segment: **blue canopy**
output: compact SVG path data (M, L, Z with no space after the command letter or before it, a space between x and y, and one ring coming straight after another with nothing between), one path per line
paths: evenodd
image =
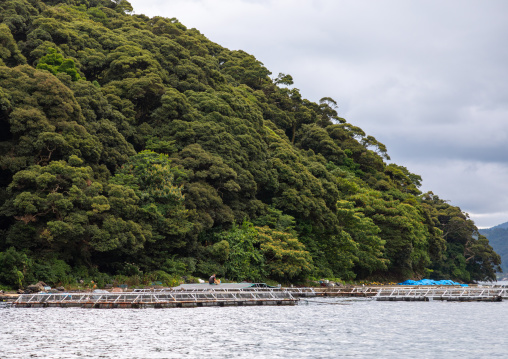
M429 286L434 285L453 285L466 287L468 286L467 284L463 284L449 280L439 280L424 279L417 281L411 280L407 280L401 283L398 283L398 285L411 285L416 286L421 285L425 285Z

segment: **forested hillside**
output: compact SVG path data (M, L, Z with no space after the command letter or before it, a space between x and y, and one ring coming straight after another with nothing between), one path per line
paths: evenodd
M131 14L132 8L126 0L2 0L0 8L0 283L15 287L37 280L68 284L76 280L95 278L107 283L117 276L137 277L140 281L167 281L180 276L208 277L213 272L233 280L300 282L314 278L395 280L426 277L469 281L494 279L501 260L466 214L433 193L420 193L421 177L402 166L389 162L386 146L338 115L336 101L324 96L317 104L302 97L289 74L274 75L253 56L242 51L232 51L212 42L195 29L188 29L176 19Z

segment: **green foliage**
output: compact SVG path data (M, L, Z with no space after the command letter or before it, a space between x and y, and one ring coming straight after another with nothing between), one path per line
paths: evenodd
M74 282L73 277L71 273L72 269L68 264L61 260L51 258L44 261L37 261L33 264L31 276L31 282L42 281L49 285L68 285Z
M26 59L19 50L17 45L8 26L3 22L0 26L0 59L5 65L9 66L13 66L27 63L26 62Z
M179 285L181 280L179 276L169 274L162 270L151 272L144 276L144 280L145 284L151 285L154 283L159 283L163 286L170 287L174 287ZM130 280L126 280L126 282L128 281Z
M337 204L339 221L343 229L357 245L357 248L354 250L356 271L361 277L365 277L377 271L386 270L389 259L383 258L384 252L384 246L386 242L379 237L381 230L370 217L365 217L360 208L355 208L353 202L341 200Z
M4 252L0 252L0 281L5 284L9 285L14 288L23 288L32 283L43 281L50 285L66 285L74 281L71 273L72 269L68 264L61 260L53 258L47 258L44 260L34 260L28 257L26 253L16 251L13 247L11 247Z
M266 275L265 268L265 259L260 250L259 251L258 233L251 223L244 222L241 227L235 225L228 231L223 233L220 238L229 244L229 255L225 264L225 275L229 278L240 281L246 280L255 281L260 281Z
M241 226L233 225L231 229L221 232L216 236L218 241L207 248L207 253L220 263L224 263L224 275L231 279L238 280L263 281L270 278L286 282L304 277L313 271L312 260L309 252L305 250L305 246L293 234L272 229L268 226L260 227L254 227L252 223L244 221Z
M58 73L65 73L69 75L74 82L82 78L81 77L75 67L75 62L71 59L64 59L63 55L59 54L56 49L50 47L48 50L48 54L41 58L37 65L37 69L47 70L48 71L55 75Z
M114 10L120 13L131 13L133 10L133 8L131 4L126 0L113 0L113 1L116 5Z
M366 190L350 197L366 216L371 218L373 222L380 230L380 237L385 240L386 257L390 262L391 270L396 273L401 277L405 277L414 275L421 276L425 273L425 270L430 263L430 259L428 249L429 244L427 239L428 235L424 225L422 215L418 208L408 203L402 202L389 196L384 196L379 192L370 190Z
M28 257L23 253L18 252L12 247L3 252L0 252L0 281L5 284L15 287L22 288L25 282L25 276L30 265Z
M268 227L256 227L258 234L258 239L261 253L263 254L266 271L269 277L280 280L284 282L288 282L299 277L301 278L306 276L312 272L312 259L309 252L305 250L305 246L292 235L288 233L275 230Z

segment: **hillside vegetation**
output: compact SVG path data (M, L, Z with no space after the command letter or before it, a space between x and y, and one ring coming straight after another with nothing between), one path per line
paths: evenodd
M470 281L494 279L501 260L467 215L432 193L420 193L421 177L389 161L386 146L338 115L336 100L324 96L317 104L302 97L289 74L274 75L253 56L242 51L232 51L212 42L195 29L188 29L176 19L131 14L132 8L126 0L2 0L0 10L0 283L19 287L36 280L67 284L90 277L106 282L117 276L137 277L141 282L160 281L167 283L180 276L208 277L212 273L234 280L297 282L322 278L349 280L394 280L425 277Z

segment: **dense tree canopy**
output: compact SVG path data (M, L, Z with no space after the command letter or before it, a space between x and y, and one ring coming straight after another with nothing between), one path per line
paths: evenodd
M34 279L62 282L93 275L138 275L150 273L152 280L170 275L207 276L214 271L233 280L303 281L314 278L398 280L428 276L466 281L493 280L501 260L465 213L431 193L420 194L421 177L389 161L386 147L372 136L338 116L336 100L324 96L317 104L302 97L290 74L272 75L257 58L242 51L231 51L212 42L195 29L188 29L176 19L131 15L133 8L127 0L4 0L0 6L0 283L19 287Z

